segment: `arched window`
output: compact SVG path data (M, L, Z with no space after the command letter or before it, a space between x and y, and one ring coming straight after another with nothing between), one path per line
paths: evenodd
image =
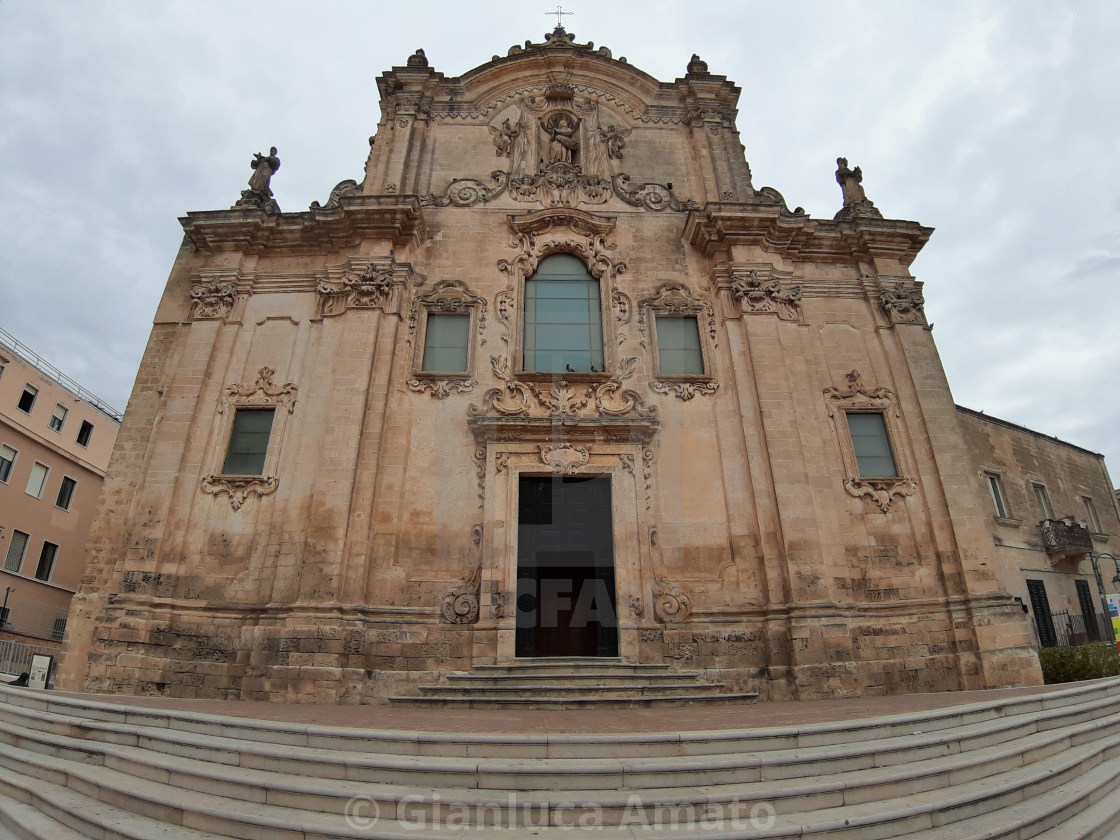
M590 275L584 263L576 257L568 254L554 254L541 261L535 274L527 280L525 290L525 323L523 369L527 372L600 372L604 370L600 294L598 281Z

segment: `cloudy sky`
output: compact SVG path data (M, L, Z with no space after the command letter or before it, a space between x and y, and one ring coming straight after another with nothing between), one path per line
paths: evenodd
M957 402L1104 453L1120 483L1120 48L1120 5L1113 0L1056 3L1049 0L898 2L571 1L565 24L580 42L593 41L663 81L682 76L692 52L742 87L738 123L757 186L770 185L814 216L830 218L841 205L834 158L843 155L862 167L867 194L888 218L913 219L937 230L912 270L926 285L927 310ZM283 210L303 210L344 178L358 178L379 113L375 77L422 46L436 70L455 76L551 29L550 3L347 0L0 0L0 326L108 402L124 409L160 294L182 236L177 219L187 211L229 207L245 187L252 153L277 145L284 165L272 185Z

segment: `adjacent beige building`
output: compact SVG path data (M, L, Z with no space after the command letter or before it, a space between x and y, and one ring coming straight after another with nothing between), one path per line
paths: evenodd
M254 157L251 186L232 209L190 213L115 451L72 615L61 682L66 688L197 697L365 702L414 693L450 672L544 657L657 663L771 698L843 696L1033 684L1041 679L1030 625L1001 571L986 486L945 378L910 265L933 232L916 222L890 219L864 194L861 169L837 160L838 213L818 220L752 180L736 123L739 88L694 56L682 77L666 83L559 29L455 78L435 70L421 51L377 79L382 110L362 178L343 182L304 212L280 212L268 186L280 163L276 151Z
M7 606L0 638L50 646L62 642L71 598L81 581L85 544L120 421L119 413L79 386L8 333L0 329L0 599Z
M1114 491L1102 456L1072 444L960 406L958 416L975 470L988 491L987 528L993 541L1002 583L1032 617L1038 643L1044 646L1112 640L1104 595L1120 592L1120 531Z

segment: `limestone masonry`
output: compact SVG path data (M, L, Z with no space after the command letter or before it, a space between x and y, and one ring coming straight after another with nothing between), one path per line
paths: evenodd
M1036 684L1041 678L1029 620L1000 577L984 477L976 468L909 267L933 230L884 216L863 191L861 170L840 158L836 174L843 206L834 219L813 219L769 187L755 188L735 123L739 88L694 56L684 77L665 83L560 29L454 78L435 71L421 51L377 79L382 113L361 181L344 181L304 212L280 212L270 188L284 150L256 156L250 186L231 210L191 212L119 436L70 621L60 684L68 689L195 697L358 703L411 694L453 672L547 655L661 663L770 698L811 698Z

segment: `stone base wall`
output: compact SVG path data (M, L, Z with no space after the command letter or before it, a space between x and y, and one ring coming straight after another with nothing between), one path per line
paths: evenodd
M421 685L440 683L446 673L469 671L474 663L496 663L498 627L449 625L418 620L391 622L347 615L289 611L284 614L218 615L205 611L109 608L101 616L84 681L64 688L96 692L198 698L353 704L385 702L389 696L417 694ZM1027 643L983 652L958 633L950 613L944 609L889 618L799 616L738 624L695 622L622 631L637 634L640 663L669 663L674 670L701 670L707 679L726 683L733 691L757 691L763 699L814 699L973 689L1042 683L1036 652Z

